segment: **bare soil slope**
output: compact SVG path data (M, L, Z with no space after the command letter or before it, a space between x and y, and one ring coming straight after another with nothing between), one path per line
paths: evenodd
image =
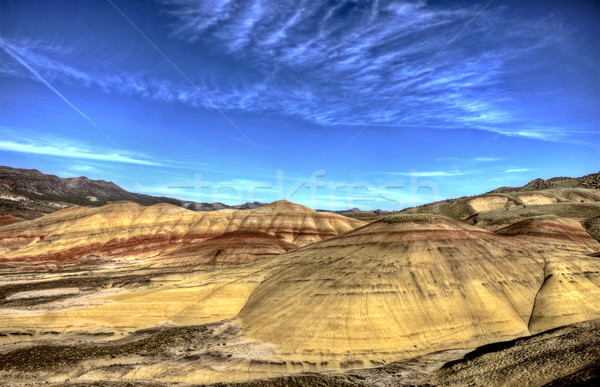
M287 242L267 233L258 231L241 231L228 232L198 243L178 249L170 253L159 256L150 261L153 267L161 267L211 265L215 267L224 267L253 262L298 248L294 244Z
M240 387L266 386L271 387L332 386L494 386L594 386L600 381L600 320L594 320L575 324L529 337L484 346L467 353L461 358L449 361L452 357L461 356L457 351L447 351L429 354L405 361L394 362L382 367L341 372L304 373L299 375L237 383L227 385Z
M374 362L389 360L392 353L394 357L414 355L446 348L479 345L486 342L528 334L528 323L537 292L544 279L544 258L519 243L487 231L445 218L419 215L386 218L332 239L282 255L278 259L285 264L273 269L273 274L255 289L239 315L242 330L248 337L275 344L290 357L315 361L349 361L366 366Z

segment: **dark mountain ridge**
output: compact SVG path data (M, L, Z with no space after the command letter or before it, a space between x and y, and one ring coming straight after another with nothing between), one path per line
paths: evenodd
M92 180L85 177L61 178L54 175L45 174L35 169L22 169L5 166L0 166L0 214L16 216L27 219L32 219L60 209L75 206L101 206L117 200L129 200L145 206L161 203L166 203L197 211L207 211L231 208L238 209L252 209L264 205L258 202L246 203L241 205L231 206L218 202L212 203L201 203L166 197L160 197L130 192L120 187L112 181L98 180Z

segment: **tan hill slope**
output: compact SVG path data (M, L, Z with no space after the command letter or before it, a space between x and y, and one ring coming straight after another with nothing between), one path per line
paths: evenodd
M600 320L593 320L579 323L529 337L487 345L468 352L461 358L461 351L446 351L430 354L407 360L390 363L384 366L359 370L355 369L333 372L316 372L230 384L230 386L245 387L334 386L355 387L378 386L512 386L520 385L535 386L596 386L600 378L600 353L597 349L600 344Z
M304 245L334 236L360 226L365 223L330 213L320 213L306 207L282 201L254 210L227 210L207 212L196 212L166 204L159 204L147 207L130 202L118 202L97 208L77 207L62 210L37 219L5 226L0 229L0 262L7 267L18 265L56 264L61 265L111 259L115 264L125 259L141 260L198 243L224 233L238 230L259 231L272 235L285 242L297 245Z
M253 262L298 248L294 244L287 242L267 233L258 231L246 231L242 230L225 233L198 243L193 244L159 256L151 260L152 266L157 267L193 266L202 265L212 265L216 267L225 267L234 265Z
M600 201L595 202L563 202L545 205L538 205L518 206L485 211L480 212L467 218L464 222L494 231L521 221L542 216L552 216L582 220L593 217L600 216Z
M241 326L248 337L275 344L289 356L316 360L336 358L368 365L371 360L378 362L389 358L389 354L404 356L455 347L475 346L487 342L529 334L528 324L536 295L544 279L544 258L516 241L448 219L420 215L385 219L329 240L278 257L286 264L255 289L239 315Z
M588 234L581 221L553 216L541 216L520 221L497 231L498 234L508 236L515 240L520 240L542 255L545 261L544 273L545 279L536 298L536 302L530 319L529 328L532 333L539 332L559 326L598 317L600 298L600 259L589 255L600 250L600 243Z
M497 234L508 236L524 241L535 244L537 249L542 249L546 252L558 252L559 250L587 253L600 250L600 243L591 236L580 221L574 219L558 217L551 215L546 215L527 218L495 231Z
M599 214L592 215L588 212L590 204L600 205L600 172L577 178L559 177L546 180L537 179L521 187L502 187L484 194L446 200L401 210L400 213L430 213L443 215L458 220L466 220L473 224L477 223L477 219L472 219L490 211L511 211L511 215L516 215L521 219L528 217L529 211L518 211L532 208L536 208L536 215L553 214L566 217L579 217L582 212L587 214L582 217L587 218L600 214L600 207L593 210ZM507 215L498 212L498 216L506 220ZM478 226L485 226L484 222Z

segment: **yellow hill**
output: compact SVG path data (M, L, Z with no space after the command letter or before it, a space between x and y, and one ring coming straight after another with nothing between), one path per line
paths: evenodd
M434 351L446 348L475 346L487 342L528 334L528 323L536 294L544 278L542 256L517 243L488 231L439 217L425 216L398 217L379 221L332 239L278 257L281 263L270 277L255 289L239 315L240 323L248 337L277 345L287 355L297 359L353 361L383 361L395 357Z

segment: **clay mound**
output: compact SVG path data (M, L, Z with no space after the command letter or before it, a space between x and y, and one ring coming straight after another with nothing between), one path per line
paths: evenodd
M557 249L555 248L586 252L591 252L600 250L600 243L593 238L586 230L580 221L548 215L523 220L496 231L499 234L542 245L544 249Z
M526 219L551 215L566 218L575 218L584 219L600 215L600 202L585 203L577 202L562 202L553 204L541 205L513 206L513 207L479 212L465 220L468 223L492 231L496 231Z
M568 194L568 199L579 202L591 202L600 200L600 191L596 190L574 190Z
M530 332L535 333L576 322L600 317L600 259L593 256L593 252L600 250L600 243L590 236L580 221L552 216L542 216L523 220L497 231L498 233L520 241L541 254L545 259L544 274L544 281L536 297L536 301L529 324Z
M519 193L511 196L507 195L503 196L495 195L486 195L474 198L467 202L474 214L483 211L487 211L516 206L519 205L540 205L558 203L558 198L546 195L542 193L533 193L529 194Z
M354 366L367 366L376 362L450 348L475 346L490 342L529 334L528 325L536 294L544 278L544 260L540 255L517 242L485 230L447 219L406 217L393 222L378 221L340 236L278 256L277 266L271 268L273 274L256 288L239 314L239 320L245 334L251 338L274 344L287 356L310 361L337 360L341 363L351 361Z
M440 350L475 347L497 341L508 340L573 322L600 317L599 260L572 250L544 249L535 244L436 216L399 216L395 215L330 239L259 261L218 270L134 270L141 279L119 278L118 271L102 271L102 278L96 278L97 294L77 296L32 310L1 309L0 320L4 341L15 340L9 332L32 334L17 336L18 340L40 340L45 332L57 332L53 339L72 338L75 332L114 332L116 337L134 330L160 327L166 324L193 325L225 321L236 333L234 339L214 332L220 346L208 349L196 341L192 352L181 352L181 361L169 358L168 363L149 365L136 356L126 377L132 380L172 381L172 375L178 375L178 381L193 383L225 382L324 369L369 367ZM54 288L78 288L83 292L90 288L90 278L69 275L60 280ZM52 284L36 278L18 291L46 291ZM211 243L236 238L233 234L213 237ZM113 378L102 357L101 364L108 377ZM146 356L155 357L155 352L149 351ZM155 276L148 280L148 271Z
M218 228L219 222L227 223L226 219L215 214L202 214L200 219L204 220L207 225L200 231L190 230L189 222L197 218L197 213L170 205L162 204L146 207L130 202L117 202L100 208L73 207L27 222L26 227L16 224L4 227L0 233L0 261L4 263L66 263L79 261L90 256L110 258L132 258L155 255L176 241L180 241L186 235L192 238L207 238L221 233L225 227Z
M15 216L9 215L0 215L0 227L24 221L24 219Z
M535 305L531 314L529 329L531 333L536 333L573 323L587 320L600 318L600 258L571 252L557 249L553 251L545 251L541 250L546 262L544 269L545 279L536 297Z
M476 212L491 210L499 208L504 208L515 204L509 203L509 198L504 196L496 196L488 195L486 196L478 197L470 200L467 202L473 213L478 213Z
M65 209L28 222L24 227L17 223L3 227L0 231L0 262L12 268L16 265L71 263L76 264L83 260L105 261L118 259L120 265L129 260L140 260L166 253L201 242L224 233L238 230L259 231L269 234L294 245L304 245L334 236L366 223L331 213L320 213L292 203L275 203L266 209L196 212L167 204L158 204L146 207L131 202L123 201L97 208L77 207ZM281 206L283 211L272 211Z
M521 194L516 197L518 204L529 205L538 205L558 203L558 199L555 197L550 197L543 194Z
M310 208L287 201L280 200L247 212L238 211L232 219L226 231L243 230L257 230L273 235L285 241L299 246L303 246L335 236L366 224L365 222L340 215L326 212L318 212Z
M274 236L258 231L235 231L225 233L202 242L188 246L158 257L153 260L154 266L159 266L169 267L189 265L210 265L222 267L253 262L292 250L298 246L279 239Z
M266 214L309 214L316 213L316 211L308 207L301 205L285 200L279 200L263 206L255 210L255 213Z

